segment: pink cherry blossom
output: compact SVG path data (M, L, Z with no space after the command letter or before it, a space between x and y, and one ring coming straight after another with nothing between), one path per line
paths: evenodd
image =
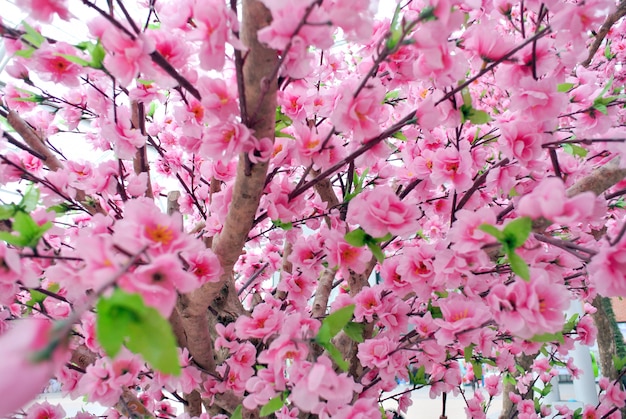
M351 200L348 209L347 221L351 223L358 224L369 234L374 237L383 237L390 233L393 235L404 236L414 234L418 227L418 221L419 213L417 208L414 204L403 202L396 195L390 187L380 187L375 190L368 190L364 191Z

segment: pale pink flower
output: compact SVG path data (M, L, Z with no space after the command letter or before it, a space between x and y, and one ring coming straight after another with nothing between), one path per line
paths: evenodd
M350 201L346 220L352 224L358 224L370 235L374 237L383 237L390 233L397 236L408 236L416 233L419 227L418 220L420 214L417 205L407 202L401 201L391 188L385 185L381 185L373 189L369 189L362 192Z
M557 91L557 82L555 78L547 78L535 80L531 77L524 77L517 81L516 89L512 92L510 108L513 111L519 111L523 113L525 117L537 123L555 118L567 108L568 99L566 95Z
M347 243L341 233L336 230L325 231L324 244L327 250L327 259L329 266L334 267L338 266L345 278L349 276L348 269L358 273L363 273L367 265L371 258L371 251L365 247L355 247Z
M562 330L564 322L564 311L569 305L568 293L563 285L552 280L545 271L540 271L536 269L531 269L531 280L527 282L518 278L513 284L506 286L500 284L493 287L489 295L488 300L494 312L494 318L500 325L516 335L525 339L529 339L538 334L555 333Z
M626 240L622 240L613 246L605 241L600 242L599 252L593 258L587 268L589 273L590 279L596 290L600 294L607 297L617 296L621 297L626 295L626 253L624 250L626 247Z
M25 419L63 419L66 417L66 413L61 405L52 405L46 401L40 403L36 403L29 407L26 411Z
M62 42L52 44L45 43L33 54L34 64L34 69L38 70L38 76L44 80L62 84L72 87L77 87L79 84L79 76L83 71L83 67L68 60L62 55L77 56L84 59L81 52L69 44Z
M478 250L485 245L494 242L494 238L486 233L479 229L479 225L485 224L496 225L496 215L491 208L481 208L476 211L472 211L464 209L458 210L455 215L457 219L452 226L447 236L453 244L453 249L460 253L467 253Z
M331 118L338 131L353 131L355 141L367 141L368 139L377 135L380 130L380 121L384 120L387 114L383 101L385 96L385 90L381 83L377 79L370 81L359 93L355 98L354 95L357 85L356 81L345 82L341 87L338 94L335 110Z
M353 379L345 373L337 375L332 367L332 362L327 356L323 355L317 359L316 363L311 366L309 370L304 373L301 379L296 382L292 390L290 397L294 404L301 410L319 414L330 409L329 415L339 408L349 404L353 396L353 392L361 386L354 383Z
M579 321L576 326L576 332L581 343L586 346L592 346L596 339L598 331L594 322L591 316L585 314Z
M35 19L45 23L51 23L55 14L64 20L69 20L70 16L70 13L67 7L67 0L18 0L17 5L22 8L30 11L30 15Z
M361 362L363 366L374 368L384 368L389 362L389 357L391 353L397 346L391 339L385 336L374 339L369 339L358 345L358 352L357 356Z

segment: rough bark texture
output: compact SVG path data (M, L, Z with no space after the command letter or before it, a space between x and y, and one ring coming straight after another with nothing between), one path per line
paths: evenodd
M230 206L221 234L213 239L212 246L220 261L223 272L219 282L206 284L196 291L179 299L178 308L187 339L187 346L195 361L203 368L211 372L216 368L209 330L208 308L219 297L219 308L233 319L244 312L235 291L232 269L240 255L252 225L265 184L267 164L251 164L246 154L241 153ZM271 14L259 0L243 0L242 41L248 48L243 68L244 91L246 108L251 116L246 123L258 138L274 138L277 82L270 79L277 69L278 61L276 52L261 45L256 38L257 31L271 23ZM221 407L228 411L240 404L220 399Z
M622 180L626 177L626 168L620 168L620 157L613 159L609 162L593 171L590 175L585 177L577 182L567 190L567 196L572 197L581 193L589 191L593 192L595 195L599 195Z
M597 296L593 301L593 305L597 311L592 316L598 330L597 341L599 352L599 361L602 374L612 380L617 379L617 372L615 369L613 362L613 355L617 355L615 339L611 323L603 304L603 297Z

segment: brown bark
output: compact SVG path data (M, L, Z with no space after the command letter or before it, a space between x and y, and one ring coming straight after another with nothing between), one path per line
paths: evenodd
M147 185L145 193L145 197L153 198L153 194L150 177L149 164L146 146L138 148L133 161L133 166L136 174L145 173L147 174ZM145 120L144 105L134 100L131 104L131 117L133 126L137 129L139 129L142 135L146 136L145 127Z
M591 191L597 196L613 186L622 180L626 177L626 168L620 168L620 158L617 157L600 167L596 169L589 175L583 178L567 189L567 196L572 197L584 192Z
M599 362L602 373L602 375L613 381L617 379L618 374L613 363L613 356L617 354L615 338L609 318L603 305L601 296L596 296L593 301L592 304L597 310L592 316L598 332L597 337L597 343L599 351Z
M235 318L244 312L234 288L233 267L240 255L252 225L265 184L268 163L252 164L244 152L240 156L233 192L233 198L221 234L213 239L212 247L220 262L223 273L218 282L205 284L199 289L188 295L182 296L179 300L178 308L187 338L187 346L196 363L209 372L215 371L215 362L209 329L208 308L218 297L220 309ZM257 31L271 23L271 14L259 0L243 0L242 41L248 48L243 68L244 92L246 96L239 99L244 100L248 111L254 110L252 118L245 122L258 138L274 138L277 82L273 76L278 64L277 52L261 45L256 38ZM240 402L238 398L219 397L215 402L226 411L231 412Z

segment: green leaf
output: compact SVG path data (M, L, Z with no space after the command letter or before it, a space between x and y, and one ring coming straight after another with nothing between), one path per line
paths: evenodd
M487 112L480 110L474 109L471 104L469 105L465 104L460 107L460 111L461 109L462 122L470 121L472 124L479 125L487 123L491 121L491 116Z
M594 103L593 108L594 109L600 112L605 115L608 115L608 110L607 106L601 103Z
M408 139L401 131L396 131L392 136L392 137L400 140L405 142L409 140Z
M515 379L510 373L507 373L503 375L503 383L505 384L516 385L517 383Z
M367 246L375 257L379 263L383 263L385 259L385 255L380 246L374 242L368 241Z
M18 233L17 235L7 232L0 232L0 240L3 240L10 244L21 247L26 247L35 248L41 238L52 226L52 222L47 222L41 226L36 223L29 214L18 210L14 217L12 226L14 231Z
M263 406L261 408L259 413L261 417L267 416L282 408L284 405L284 401L282 395L280 395L273 398L267 403Z
M468 119L469 119L469 121L476 125L486 124L492 120L491 116L485 111L481 110L474 110L470 115Z
M343 371L347 371L349 367L349 363L343 359L343 355L335 345L330 342L325 343L321 344L325 349L333 360Z
M413 373L410 369L409 372L409 376L410 384L414 386L427 384L427 382L425 372L425 367L423 364L418 370Z
M570 91L575 85L574 83L561 83L557 85L557 92L561 92L562 93Z
M473 355L473 351L476 345L474 344L470 344L469 346L465 347L464 352L464 358L465 362L470 362Z
M568 320L565 324L563 329L563 333L569 333L575 329L579 316L576 312Z
M236 409L233 412L231 416L231 419L243 419L242 416L242 405L238 405Z
M480 380L483 376L483 372L482 363L476 361L472 361L472 364L475 377Z
M22 21L22 25L26 33L21 37L31 44L37 48L40 47L43 42L45 42L45 38L36 30L32 27L25 21Z
M272 220L272 224L277 227L282 229L286 231L290 230L293 228L293 224L294 223L290 222L285 223L280 220Z
M349 322L349 323L345 325L343 329L347 336L356 342L360 343L364 342L363 334L364 334L365 325L360 323L353 322Z
M581 157L581 158L585 158L588 154L588 150L582 147L575 144L572 144L566 143L561 146L565 152L566 152L571 155Z
M466 87L461 90L461 94L463 102L463 105L467 106L470 110L472 107L472 100L471 95L469 89ZM465 83L465 80L461 81Z
M386 50L394 50L397 46L399 42L402 37L403 31L402 25L400 19L401 6L398 2L390 25L389 33L389 37L386 43Z
M510 251L507 255L508 260L512 271L518 276L526 281L530 281L530 276L529 269L527 264L523 258L513 251Z
M48 212L53 211L57 214L65 214L69 212L71 210L67 204L63 203L60 204L48 207L46 211Z
M428 6L421 10L419 17L419 21L428 21L437 20L437 16L434 15L435 7L433 6Z
M100 299L96 306L97 310L96 331L98 340L107 354L112 358L119 352L122 344L134 353L139 354L154 368L166 374L176 375L180 374L176 341L169 322L153 307L146 306L140 294L129 294L117 288L110 297Z
M504 239L511 249L516 249L521 246L525 243L532 229L532 219L529 217L522 217L512 221L505 226L502 232L504 236Z
M275 137L280 138L289 138L295 140L295 137L289 134L281 132L282 131L276 131L275 133Z
M530 339L530 341L535 342L544 342L546 343L558 341L562 344L564 343L564 339L563 334L562 332L558 332L556 333L550 333L538 334L534 336Z
M22 198L20 203L18 204L20 208L22 208L25 212L29 213L33 211L36 207L39 201L40 194L39 190L30 185L27 189Z
M79 65L83 67L85 67L89 66L90 62L82 58L70 54L66 54L56 53L55 55L62 57L68 61Z
M367 238L368 236L362 228L358 228L349 232L344 236L344 240L349 244L355 247L360 247L364 246L367 242Z
M19 50L14 53L14 55L28 59L32 57L33 53L36 51L35 48L30 47L30 48Z
M614 57L615 59L616 54L611 53L611 41L608 41L605 47L604 51L604 55L607 60L612 60Z
M356 306L353 304L341 308L330 314L322 321L322 324L318 333L318 337L322 336L323 339L318 339L319 343L328 342L342 330L351 320Z
M17 206L13 204L9 204L5 205L1 205L0 208L0 220L5 220L9 219L15 215L18 210Z
M103 61L106 55L106 52L99 40L93 47L89 48L89 51L91 55L91 61L89 64L90 67L97 69L103 68Z
M619 372L626 366L626 357L622 358L621 358L616 355L613 356L613 361L616 371Z
M504 240L504 236L503 232L499 230L494 226L487 224L481 224L481 225L477 227L481 230L497 239L500 243Z
M153 117L155 113L157 108L157 104L156 101L152 101L148 109L147 116L151 118Z

